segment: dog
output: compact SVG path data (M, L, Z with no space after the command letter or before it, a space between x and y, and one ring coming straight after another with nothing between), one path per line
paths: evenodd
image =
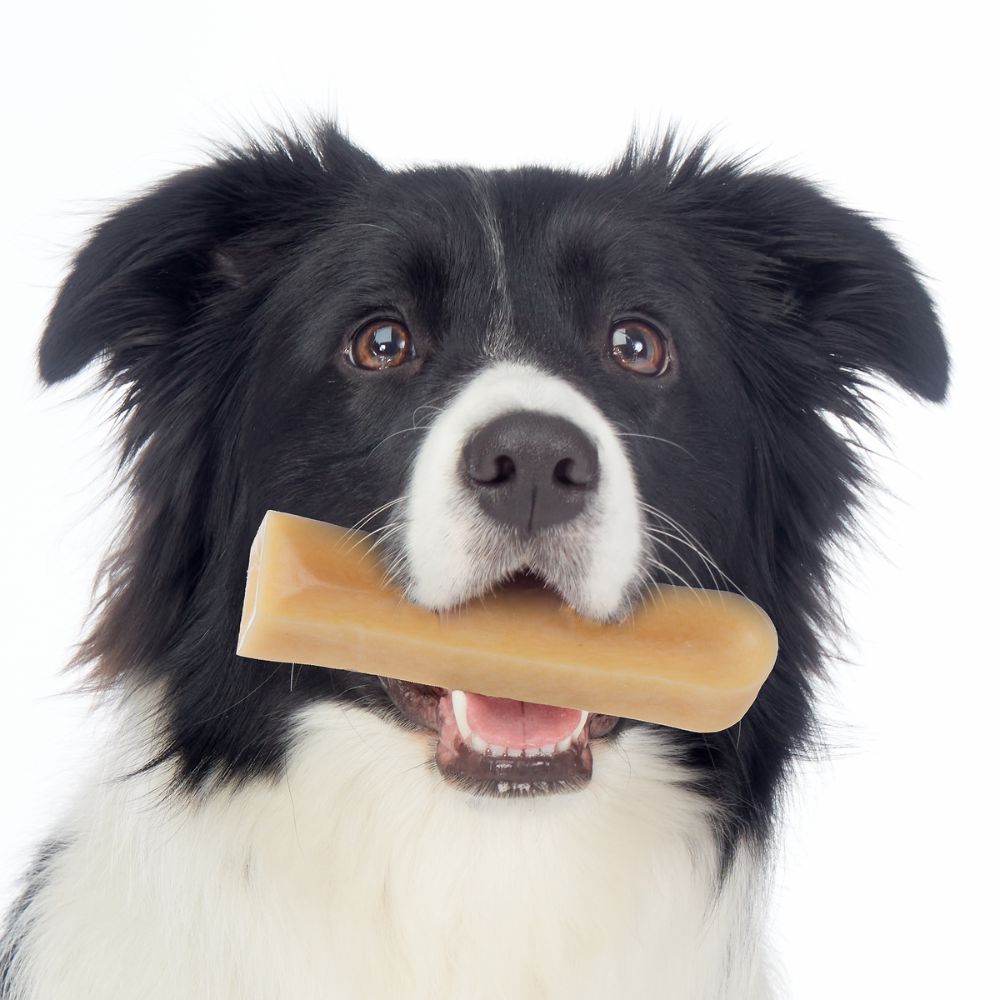
M946 397L949 355L930 299L912 265L879 226L801 179L667 138L631 144L608 170L587 175L558 169L384 168L331 123L224 148L212 161L174 176L109 216L76 256L39 344L40 378L54 384L97 362L101 381L119 399L122 467L131 499L126 523L103 571L103 597L79 656L118 711L116 734L76 803L41 850L7 922L0 962L3 1000L281 1000L662 997L671 1000L764 1000L776 995L763 925L782 794L795 761L818 737L812 694L836 635L830 547L849 534L873 484L856 428L877 429L870 396L882 378L933 402ZM563 712L341 670L243 660L234 653L250 543L268 508L371 531L388 577L412 602L442 612L529 576L590 620L622 623L655 582L741 591L769 612L781 641L776 667L743 721L707 736L565 708Z

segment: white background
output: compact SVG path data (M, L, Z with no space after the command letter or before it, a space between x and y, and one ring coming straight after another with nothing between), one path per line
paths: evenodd
M631 3L557 8L538 3L376 5L370 14L337 10L337 4L173 3L167 5L50 3L6 15L1 66L4 128L1 195L3 514L2 628L0 903L8 901L37 838L50 828L101 730L61 669L81 631L93 574L118 515L109 500L107 413L83 394L85 379L44 394L34 380L33 350L69 254L92 223L122 198L183 165L200 162L213 141L259 123L293 120L307 110L338 115L354 139L389 164L457 160L490 166L530 161L595 168L618 155L634 122L647 129L676 119L690 135L716 129L722 152L751 152L819 181L844 202L880 216L929 278L953 351L955 377L950 402L941 409L889 394L883 413L893 436L876 468L889 490L871 523L877 544L858 548L841 587L853 639L825 700L834 751L825 762L807 766L790 799L786 847L778 865L773 930L789 998L981 996L991 992L996 915L994 722L998 694L996 547L997 203L995 32L980 20L986 4L822 4L705 6Z

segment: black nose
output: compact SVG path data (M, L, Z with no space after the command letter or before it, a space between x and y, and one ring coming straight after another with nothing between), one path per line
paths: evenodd
M587 435L567 419L532 411L517 411L496 418L472 434L463 449L462 458L465 473L483 511L499 522L530 531L568 521L580 513L597 484L599 468L596 448Z

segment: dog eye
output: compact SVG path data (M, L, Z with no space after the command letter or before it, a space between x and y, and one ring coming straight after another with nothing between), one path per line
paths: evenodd
M658 376L667 372L674 362L672 340L649 325L638 321L626 321L614 325L609 336L609 352L611 357L624 368L634 373L651 376Z
M380 370L397 367L416 356L412 336L403 324L393 320L378 320L368 324L356 333L350 342L349 353L350 360L355 366L370 370Z

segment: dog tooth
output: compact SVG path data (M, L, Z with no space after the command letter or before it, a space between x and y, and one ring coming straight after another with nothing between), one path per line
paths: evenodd
M555 752L559 753L567 751L570 747L572 737L567 737L555 744Z
M455 689L451 691L450 695L452 708L460 735L463 741L468 744L470 743L471 731L467 718L467 699L464 691Z
M590 714L588 711L582 711L580 719L577 725L569 738L570 742L576 741L582 732L588 721Z
M502 746L498 745L490 745L489 749L493 757L500 757L506 755L506 748Z
M540 748L536 747L526 747L523 752L524 756L527 758L532 758L540 755Z
M475 733L471 733L467 742L471 749L476 752L481 754L485 754L489 746Z
M546 756L552 756L555 751L555 744L546 744L540 748L541 755Z

